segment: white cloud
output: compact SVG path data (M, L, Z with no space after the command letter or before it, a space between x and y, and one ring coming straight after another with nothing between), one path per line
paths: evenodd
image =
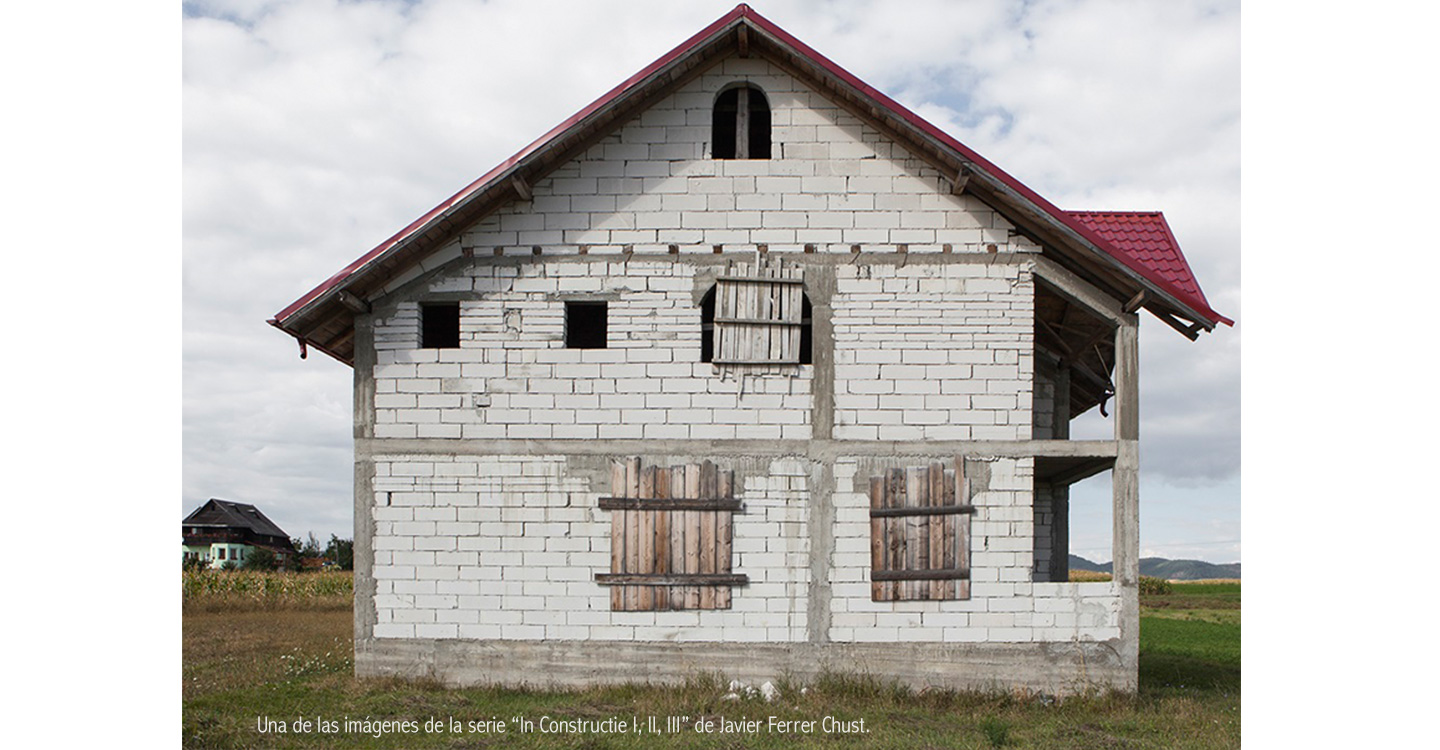
M291 535L350 533L350 370L317 353L301 363L294 342L264 324L277 310L729 9L732 2L413 2L298 0L291 2L191 2L183 22L184 206L184 512L211 496L261 504ZM1238 255L1238 3L994 2L972 3L791 0L757 5L760 12L866 81L932 120L1063 208L1164 209L1214 307L1233 317L1240 315ZM1142 337L1144 472L1169 482L1224 489L1239 469L1239 330L1223 329L1192 344L1152 319Z

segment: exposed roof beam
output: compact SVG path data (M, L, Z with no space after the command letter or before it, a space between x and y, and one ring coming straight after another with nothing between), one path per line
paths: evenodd
M370 311L370 307L369 303L347 290L340 290L337 295L338 300L347 308L356 313L366 313Z
M517 173L511 176L511 184L518 197L523 201L531 201L533 195L531 187L524 179L521 175Z
M958 169L951 182L951 193L954 195L960 195L964 192L970 178L971 172L963 163Z
M1193 323L1187 326L1186 324L1168 312L1160 310L1150 307L1149 309L1156 317L1188 338L1193 341L1197 339L1203 326L1197 323Z

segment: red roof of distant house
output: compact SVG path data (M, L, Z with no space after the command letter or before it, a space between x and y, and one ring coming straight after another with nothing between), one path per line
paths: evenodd
M270 323L284 329L285 320L318 298L339 288L345 281L445 213L502 176L524 158L542 148L627 91L740 18L750 22L882 106L886 110L949 147L1117 261L1189 307L1213 325L1222 322L1231 326L1234 322L1211 309L1171 233L1159 213L1101 212L1065 212L948 134L869 85L742 3L518 152L277 313ZM1132 245L1121 249L1104 231ZM1149 216L1151 220L1130 222L1118 217ZM1164 241L1155 238L1157 222Z

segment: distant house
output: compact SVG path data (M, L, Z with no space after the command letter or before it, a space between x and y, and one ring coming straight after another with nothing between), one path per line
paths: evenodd
M222 567L231 562L238 566L243 565L255 548L263 547L270 550L283 560L296 553L288 535L254 506L211 498L182 521L183 551L186 560L199 560L211 567Z

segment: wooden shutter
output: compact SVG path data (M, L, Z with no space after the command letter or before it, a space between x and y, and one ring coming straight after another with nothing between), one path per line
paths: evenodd
M873 601L969 599L970 516L976 511L969 503L969 488L964 473L964 458L957 458L955 471L947 471L939 461L927 466L891 469L883 474L872 476L870 481L871 519L871 588Z
M714 363L738 365L755 364L800 364L803 281L801 266L780 261L769 262L763 257L754 264L731 262L717 282L714 328Z
M599 499L600 509L612 511L611 572L594 576L598 584L611 586L611 609L617 611L646 611L731 608L731 586L746 585L749 577L732 571L732 516L741 506L734 498L733 471L719 471L711 461L674 467L643 466L640 458L632 458L612 463L612 496Z

